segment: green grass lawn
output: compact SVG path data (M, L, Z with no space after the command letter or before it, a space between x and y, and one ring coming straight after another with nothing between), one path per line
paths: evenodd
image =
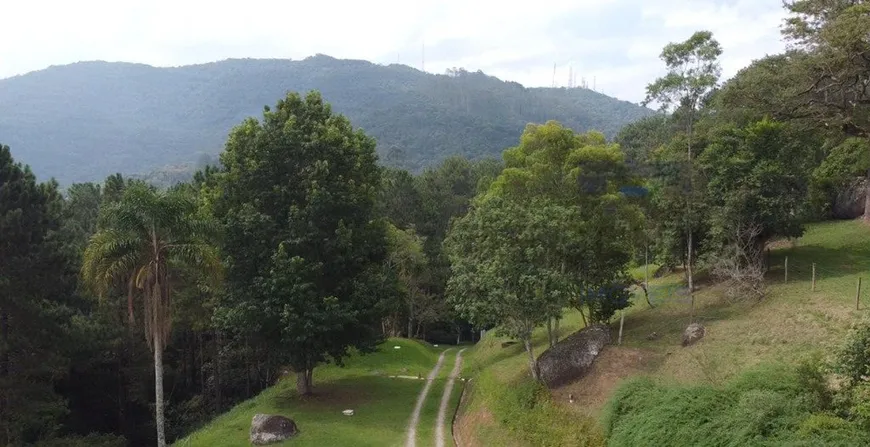
M702 341L688 348L680 347L682 332L690 320L688 299L680 272L650 280L650 291L655 308L651 310L640 293L634 297L632 307L625 311L623 345L609 347L596 362L590 375L571 385L532 398L526 355L520 344L502 348L502 340L490 333L468 354L465 375L474 377L471 394L462 409L457 424L467 445L542 445L540 441L550 439L548 445L602 445L603 441L598 422L602 408L621 382L630 377L647 376L659 381L684 383L721 385L746 370L762 363L794 364L814 352L830 353L853 322L870 309L870 229L860 221L841 221L809 225L805 235L792 243L776 243L771 252L766 296L762 301L726 299L722 287L703 280L695 295L697 320L706 326L707 334ZM563 336L580 329L582 324L579 314L569 310L562 323ZM546 329L540 328L534 335L535 354L540 355L547 347ZM861 311L855 311L855 293L858 277L863 278ZM817 275L816 292L811 291L812 266L815 262ZM619 323L618 313L611 324L615 341ZM637 279L643 275L643 266L631 270ZM784 268L787 256L790 276L785 284ZM569 393L575 395L575 405L567 402Z
M364 356L355 355L347 361L345 369L330 365L316 369L314 376L315 396L300 398L295 391L295 377L289 377L255 397L238 405L200 430L173 444L180 447L191 446L235 447L248 444L251 417L257 413L280 414L292 418L297 424L301 434L280 445L305 446L400 446L404 444L405 430L415 403L424 382L419 380L390 378L386 375L427 375L436 362L440 352L449 347L436 348L420 342L401 339L390 339L375 353ZM431 387L418 430L418 435L425 433L432 439L437 408L446 375ZM452 368L452 349L445 357L444 368ZM354 409L354 416L345 416L341 413L346 409Z

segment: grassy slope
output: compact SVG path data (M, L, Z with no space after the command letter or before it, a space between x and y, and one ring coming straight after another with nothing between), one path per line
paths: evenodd
M604 404L623 378L645 374L657 380L696 383L721 384L745 369L763 362L794 363L812 352L828 352L863 311L855 311L855 288L859 275L865 280L862 309L870 305L870 230L858 221L824 223L809 226L805 235L794 244L780 244L772 250L768 294L762 302L730 302L723 298L721 287L704 284L696 294L697 317L707 328L706 339L689 348L679 347L682 331L689 321L689 303L678 274L650 281L655 309L649 309L641 295L636 297L634 306L626 312L623 345L605 350L589 376L571 385L553 391L552 397L538 399L532 411L523 404L523 388L529 386L526 358L520 345L501 348L501 339L488 335L469 355L465 373L475 378L458 422L465 445L566 445L583 441L590 445L602 443L596 421ZM568 313L562 325L565 335L583 326L577 313ZM535 335L536 355L546 349L546 332L540 328ZM811 292L812 263L818 264L816 292ZM784 284L783 265L787 256L789 260L789 282ZM588 437L582 440L572 439L580 429L586 430ZM566 402L569 392L578 400L573 405ZM614 336L620 322L614 318Z
M388 378L380 375L426 375L431 370L444 347L436 348L415 341L392 339L383 344L378 352L365 356L355 356L348 360L345 368L326 366L315 370L315 397L301 398L296 394L294 377L290 377L249 400L240 404L202 429L175 443L176 446L211 446L215 447L247 445L251 419L255 413L282 414L294 419L299 426L300 434L284 444L296 447L311 446L403 446L406 426L423 382L416 380ZM437 410L447 373L441 372L439 380L433 383L418 429L418 434L425 434L432 439ZM452 348L446 355L444 366L448 372L453 364ZM345 409L355 409L355 415L349 418L340 412ZM429 445L429 439L424 444L420 436L421 445Z

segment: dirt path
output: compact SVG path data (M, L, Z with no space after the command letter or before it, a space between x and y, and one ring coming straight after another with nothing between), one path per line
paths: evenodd
M446 414L451 394L455 381L461 370L462 358L462 354L465 349L462 349L457 352L454 366L447 381L443 392L436 424L435 441L436 447L445 447L445 439L444 428L446 424Z
M407 447L416 447L416 433L422 408L432 384L432 383L437 376L442 366L447 351L446 350L440 354L436 364L427 377L426 382L418 398L410 419L407 430L407 437L405 445Z

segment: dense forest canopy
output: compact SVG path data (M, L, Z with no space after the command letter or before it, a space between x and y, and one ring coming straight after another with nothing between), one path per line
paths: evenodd
M188 179L203 157L216 157L232 127L243 119L259 113L263 107L289 91L319 90L337 110L377 140L381 162L417 172L455 154L475 159L498 155L503 148L509 146L527 123L555 119L578 131L596 129L612 136L626 124L653 113L649 110L584 88L527 88L477 72L454 70L437 76L403 65L384 66L358 60L342 60L319 54L301 61L241 59L173 68L157 68L141 64L88 62L50 68L0 81L0 101L6 113L0 114L0 134L22 162L29 164L42 180L53 176L63 185L79 181L95 181L116 172L148 175L166 184Z

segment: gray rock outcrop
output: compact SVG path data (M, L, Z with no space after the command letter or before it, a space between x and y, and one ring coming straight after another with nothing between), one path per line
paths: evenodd
M569 383L585 375L589 370L593 362L602 350L611 340L610 329L603 325L594 325L583 329L569 336L546 351L538 358L538 367L541 379L548 387L553 388Z
M250 442L255 445L266 445L283 441L292 437L298 433L298 429L294 421L286 417L278 415L257 414L253 416L250 431Z
M863 215L867 188L866 180L862 179L856 179L852 184L838 194L832 205L831 211L834 218L839 219L852 219L857 218Z
M699 340L704 337L705 333L705 327L698 323L692 323L685 329L682 340L682 346L688 346L695 343Z

